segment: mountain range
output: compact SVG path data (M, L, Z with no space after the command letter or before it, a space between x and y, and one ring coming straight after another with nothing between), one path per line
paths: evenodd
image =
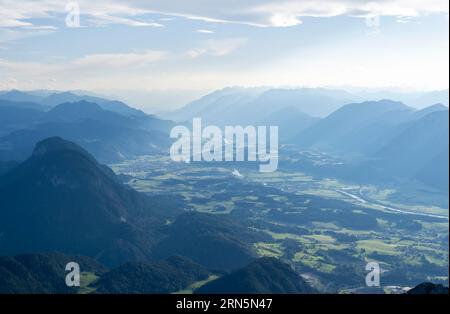
M192 286L196 283L207 283L194 291L196 293L274 293L303 294L317 292L286 264L274 258L261 258L243 267L221 277L213 276L211 271L189 259L179 256L173 256L164 260L130 261L111 269L88 257L79 255L69 255L56 252L15 255L11 257L0 257L0 294L83 294L87 293L96 294L151 294L174 293ZM74 261L78 262L81 273L80 281L81 287L69 287L65 284L66 264Z
M444 191L448 190L448 170L449 132L448 108L442 105L434 105L421 110L415 110L401 103L385 100L376 102L368 102L346 105L298 134L291 141L302 148L335 153L345 158L357 157L359 160L357 164L359 168L358 172L362 174L359 179L383 178L387 181L397 177L419 180L429 185Z
M442 104L434 104L419 110L398 101L386 100L347 103L353 99L359 99L363 95L380 96L384 93L351 93L323 88L311 89L306 88L290 89L246 88L232 87L211 93L171 114L172 118L181 121L186 121L196 116L202 117L204 124L278 125L280 142L284 144L293 144L301 149L322 151L340 155L353 163L348 171L340 171L366 174L357 177L358 180L377 179L391 180L395 177L417 180L440 190L446 190L448 186L448 175L442 174L448 166L448 107ZM0 94L0 161L22 161L29 155L37 142L50 136L60 136L81 145L102 162L114 162L139 156L157 153L167 153L170 142L168 134L174 122L147 115L122 103L93 96L84 96L69 92L55 93L27 93L16 90ZM444 99L447 94L443 92L428 93L432 99ZM425 99L428 94L422 93L421 97Z
M172 123L168 121L159 119L154 116L141 113L137 116L131 115L125 115L112 111L106 110L96 103L81 100L77 102L70 102L62 103L46 111L40 110L39 105L34 107L30 106L25 107L18 103L11 101L1 101L0 112L0 121L4 123L0 124L0 160L24 160L31 152L37 142L50 136L60 136L75 142L92 152L97 158L105 162L121 160L135 156L153 153L158 150L167 148L169 144L168 133Z
M255 124L269 118L272 114L289 107L294 108L306 115L313 117L322 117L327 115L337 109L341 106L350 102L354 99L351 95L343 91L335 90L303 88L295 89L242 88L234 87L216 91L188 104L179 110L166 115L167 118L180 122L191 120L195 117L200 117L208 123L220 125L250 125Z
M269 118L272 114L288 107L292 107L311 117L323 118L345 105L351 103L358 103L366 101L376 101L387 99L404 103L411 107L422 109L433 104L441 103L448 107L448 90L443 91L402 93L398 92L369 92L359 91L349 92L344 90L324 88L280 88L258 87L253 88L229 87L208 94L201 98L191 102L180 109L165 114L166 118L179 122L188 121L195 117L199 117L211 124L224 125L242 124L247 125L262 121Z
M306 294L317 293L311 286L286 264L274 258L261 258L240 269L231 272L211 281L211 271L185 258L176 256L163 260L127 262L113 269L109 269L91 258L79 255L69 255L56 252L15 255L11 257L0 256L0 294L7 294L136 294L171 293L181 291L197 283L206 282L193 292L197 294L222 294L226 293L241 294ZM66 264L74 261L78 263L82 272L80 280L81 287L69 287L65 284ZM424 282L409 290L407 294L448 294L448 287L428 282Z
M231 125L275 125L279 127L279 139L282 144L294 145L300 149L324 152L334 154L349 162L348 168L334 169L333 175L342 174L344 178L366 182L393 181L399 178L417 181L442 191L448 190L448 143L448 91L409 94L381 92L375 93L350 93L338 90L301 88L297 89L241 88L236 87L220 90L204 96L167 116L179 121L188 121L195 117L201 117L204 124ZM419 110L402 102L387 99L362 101L365 97L375 99L384 95L406 100L417 105L420 97L423 101L439 100L443 102L426 106L422 102Z
M204 124L278 125L280 142L284 144L292 144L302 149L330 152L351 160L356 158L349 171L367 174L356 178L360 180L384 178L389 181L396 177L416 180L441 190L446 190L448 186L448 175L443 175L441 170L447 168L448 154L448 107L439 103L418 110L399 101L385 100L347 103L362 96L375 97L386 94L392 96L399 95L395 93L351 93L323 88L311 89L306 88L290 89L246 88L232 87L211 93L169 115L176 120L186 121L196 116L202 117ZM122 103L94 96L84 96L69 92L55 93L27 93L16 90L0 94L0 161L24 160L31 152L37 142L50 136L61 136L82 146L103 162L114 162L146 154L167 153L170 142L168 132L175 123L145 114ZM421 99L441 99L445 104L446 91L420 94Z
M76 102L85 101L98 104L102 108L105 110L112 111L127 116L141 117L147 115L140 110L131 107L120 101L107 99L100 97L82 94L78 94L71 92L46 92L42 93L24 92L17 90L12 90L5 92L0 92L0 100L18 102L23 104L21 105L27 104L35 109L39 108L48 109L60 104L68 102Z

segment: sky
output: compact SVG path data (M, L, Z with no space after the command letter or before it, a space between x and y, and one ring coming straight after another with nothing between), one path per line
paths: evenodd
M181 105L208 92L228 86L359 87L370 89L432 90L449 89L449 3L443 0L383 0L375 1L353 0L151 0L144 1L92 0L67 1L59 0L0 0L0 90L18 89L25 90L86 90L129 101L133 105L146 109L167 110Z

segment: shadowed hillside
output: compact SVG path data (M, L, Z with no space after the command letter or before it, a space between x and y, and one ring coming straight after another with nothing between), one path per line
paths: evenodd
M208 283L195 291L197 293L229 293L233 294L252 293L260 294L269 293L303 293L301 294L313 293L314 291L290 266L274 258L262 258L242 268L220 278Z

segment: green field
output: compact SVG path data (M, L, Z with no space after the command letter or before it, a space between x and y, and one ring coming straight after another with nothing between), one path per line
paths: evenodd
M194 283L185 289L172 293L175 294L193 294L193 292L197 289L210 282L218 278L220 278L216 275L210 275L207 279L200 281Z

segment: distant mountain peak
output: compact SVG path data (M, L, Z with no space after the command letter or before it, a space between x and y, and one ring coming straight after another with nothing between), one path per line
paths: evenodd
M7 94L11 94L18 93L22 94L24 93L16 89L12 89L9 91L5 93Z
M72 112L76 111L77 113L84 112L89 113L102 111L103 110L98 104L84 100L73 102L68 102L62 103L54 107L50 112L67 111L72 111Z
M448 111L448 107L440 103L438 103L424 108L420 110L413 112L414 118L419 119L424 117L430 114L443 111Z
M39 102L40 98L40 97L30 94L26 92L14 89L12 89L12 90L0 93L0 99L13 101L24 102Z
M69 91L62 91L64 92L55 93L54 95L66 96L70 95L71 96L77 96L76 94Z
M422 110L436 111L441 110L448 110L449 108L443 104L441 103L437 103L435 104L430 106L423 109Z
M401 108L406 108L407 106L403 103L401 101L397 101L389 99L380 99L382 100L372 101L365 101L360 104L363 105L373 105L384 106L388 106L392 109Z
M32 156L38 157L42 157L50 152L63 151L71 151L79 153L87 156L90 158L92 158L89 153L79 146L69 141L64 140L60 137L51 137L43 140L37 143L34 149Z

